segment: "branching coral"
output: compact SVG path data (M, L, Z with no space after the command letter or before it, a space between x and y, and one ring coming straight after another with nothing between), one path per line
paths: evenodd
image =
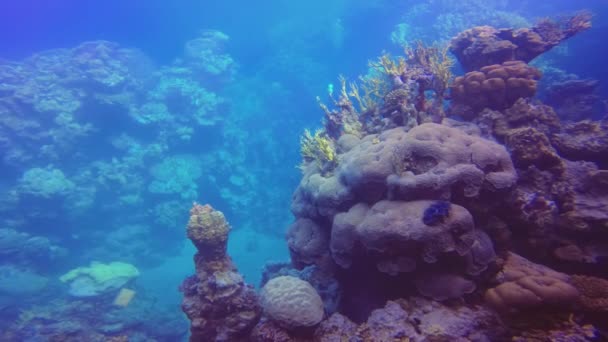
M452 76L451 69L454 65L454 61L449 55L449 49L447 46L443 47L435 46L425 46L422 41L417 41L415 47L405 47L405 53L407 57L407 63L410 65L415 65L420 67L432 75L432 79L430 87L436 92L438 96L442 98Z
M400 76L406 72L407 66L405 58L402 56L397 57L396 59L392 57L389 53L384 52L376 61L370 61L369 66L389 76L395 77L396 76Z
M301 154L304 161L307 162L315 161L320 168L323 168L327 165L333 165L336 161L336 155L334 143L331 139L327 137L323 130L316 130L313 136L307 128L300 140Z

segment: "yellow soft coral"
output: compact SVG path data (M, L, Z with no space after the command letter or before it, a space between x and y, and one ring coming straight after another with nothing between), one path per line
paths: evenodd
M421 41L417 41L414 48L408 47L404 48L405 55L407 56L407 62L414 65L418 65L431 72L436 81L433 87L438 96L442 97L447 87L452 76L451 69L454 64L454 60L449 55L449 50L448 46L441 47L437 46L426 46Z
M323 130L317 130L313 135L307 128L300 140L301 146L301 154L305 162L316 161L321 169L325 164L329 163L333 164L336 160L336 154L333 141L324 134Z
M369 62L369 66L391 77L398 76L402 75L405 71L407 67L406 60L401 56L395 59L389 54L385 52L375 61Z

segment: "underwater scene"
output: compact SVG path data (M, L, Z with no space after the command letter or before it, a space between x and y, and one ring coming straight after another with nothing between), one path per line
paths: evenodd
M379 342L608 341L608 1L444 0L268 0L264 1L158 0L0 0L0 341L93 341Z

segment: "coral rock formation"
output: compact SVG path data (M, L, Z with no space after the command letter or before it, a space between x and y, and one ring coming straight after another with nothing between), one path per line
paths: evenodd
M561 42L591 27L591 16L587 13L580 13L559 22L544 19L532 28L512 29L498 29L488 26L481 26L464 31L451 40L450 50L455 54L466 71L477 70L486 65L500 64L506 61L520 60L526 63L557 45Z
M190 212L191 216L187 228L187 235L197 249L198 253L194 257L196 274L185 279L181 287L184 297L182 304L182 309L191 321L191 341L246 341L251 331L259 319L261 311L256 293L252 287L245 284L243 278L237 271L231 259L226 253L229 226L222 213L207 205L203 206L195 203Z

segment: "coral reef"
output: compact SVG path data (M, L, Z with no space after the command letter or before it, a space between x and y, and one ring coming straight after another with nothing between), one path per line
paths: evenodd
M227 53L228 35L209 29L186 43L181 58L157 69L140 52L105 41L87 42L73 48L47 51L18 62L0 61L0 144L4 179L0 183L0 311L9 318L0 321L0 340L48 341L174 341L186 338L180 315L166 313L135 279L140 271L131 264L155 266L181 246L184 237L174 227L183 224L181 208L202 196L235 217L241 238L237 246L259 259L276 251L255 239L289 225L286 236L291 262L267 265L258 292L245 282L227 251L231 228L222 212L194 202L185 232L195 248L195 273L182 281L182 311L189 317L191 341L430 341L583 340L596 338L596 328L605 329L608 249L608 133L607 120L597 120L596 83L552 72L556 80L544 95L551 107L534 99L542 72L526 63L590 26L590 15L582 13L559 21L543 20L529 29L523 18L500 10L504 5L478 0L463 2L436 0L411 6L406 18L426 17L441 41L470 23L513 24L519 28L476 27L457 35L449 46L467 73L452 80L453 62L445 45L428 45L407 38L419 32L416 21L400 25L396 39L405 44L401 57L385 53L369 63L367 74L351 82L340 76L338 86L328 85L328 105L318 101L324 113L323 128L305 132L300 140L302 178L290 202L294 221L279 211L286 202L285 184L294 184L286 166L297 157L297 150L284 149L299 123L294 87L271 72L302 65L292 78L310 83L321 71L317 61L299 58L283 46L251 76L236 73L236 61ZM76 268L60 277L61 296L43 305L31 304L54 293L56 258L124 261ZM333 19L334 48L343 42L342 21ZM319 37L327 28L305 22ZM295 35L285 35L282 44L299 44ZM261 75L273 75L269 85Z
M323 145L333 146L331 169L303 152L303 176L290 205L295 218L286 235L293 266L273 265L267 269L266 286L272 286L285 276L307 279L309 272L335 283L340 295L332 315L320 322L314 333L314 341L348 340L521 340L538 337L541 330L556 340L584 340L596 337L595 318L584 313L603 313L606 281L602 276L606 253L606 212L605 162L598 154L604 149L603 122L586 121L563 125L553 108L531 99L535 94L540 72L526 63L590 25L587 14L579 14L563 22L543 21L533 28L520 30L479 28L462 33L451 44L465 69L472 70L452 83L449 115L462 117L466 122L450 120L439 114L437 121L427 119L440 111L417 101L416 89L429 89L424 75L439 76L425 68L424 46L395 59L386 53L370 65L376 73L348 86L344 79L335 109L320 105L325 113L324 129L302 140L308 150L319 149L314 137L324 138ZM293 341L303 337L302 332L270 315L262 318L250 336L255 341ZM435 89L435 98L442 98L440 88ZM310 281L311 286L319 292L316 281ZM321 296L326 305L331 297ZM531 314L539 319L530 323Z

